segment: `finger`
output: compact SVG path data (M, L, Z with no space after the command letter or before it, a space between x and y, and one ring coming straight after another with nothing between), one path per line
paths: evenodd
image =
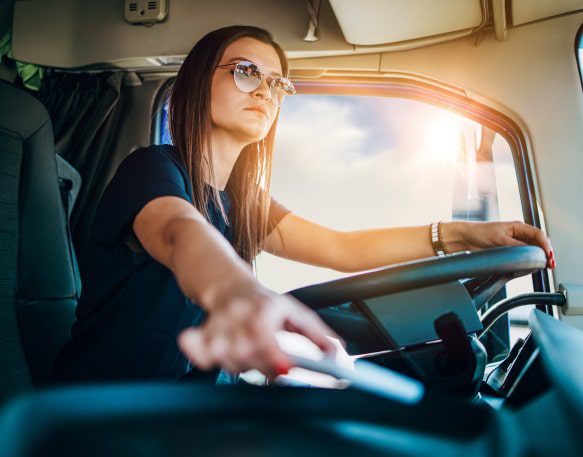
M201 329L186 329L179 334L178 339L178 345L180 349L194 365L202 369L209 369L211 366L211 361L208 356L208 353Z
M556 266L556 259L554 258L554 254L551 243L550 238L545 235L542 231L532 226L525 224L520 224L515 230L515 235L518 238L528 238L531 244L537 245L543 249L547 258L547 263L546 267L553 270ZM512 238L512 244L509 241L509 245L513 245L528 244L523 242L520 242L516 239ZM521 230L525 230L522 233Z
M219 366L226 369L233 369L234 367L230 359L230 348L228 339L221 333L215 333L209 340L206 351L207 365L214 366Z
M547 260L546 268L553 269L556 267L556 261L552 250L551 248L547 254L546 252ZM517 244L508 244L511 245L527 245L527 243L520 242L515 240L512 241Z
M551 244L551 246L550 255L548 261L548 268L553 269L556 267L556 260L555 256L554 251Z
M278 330L285 330L287 318L297 312L301 312L301 309L297 309L294 302L285 298L280 297L270 306L266 307L262 313L256 316L249 328L251 340L257 343L257 363L261 364L260 372L261 371L272 380L278 375L285 374L292 368L292 361L289 355L282 350L275 335Z
M315 314L309 312L305 312L288 318L285 326L287 330L298 333L308 338L322 350L330 354L334 354L336 350L334 343L325 335L342 340L338 335Z
M214 333L208 344L208 353L209 365L217 365L231 373L243 372L256 367L258 361L256 355L255 342L249 337L248 332L245 332L244 328L239 327L229 335L224 333Z
M529 244L525 242L518 240L518 239L507 236L505 236L502 241L503 246L525 246Z
M226 362L230 367L236 367L236 371L242 372L256 367L254 362L257 358L257 352L256 345L250 338L248 332L238 330L229 342L230 350Z
M552 246L551 247L548 257L547 255L547 268L551 269L555 269L556 265L556 260Z
M540 230L536 228L531 225L522 223L512 224L512 234L514 238L518 239L527 243L537 245L543 249L548 258L550 254L551 248L550 239Z
M258 369L271 380L280 375L286 374L293 365L291 359L280 347L275 336L275 331L264 329L256 334L257 352L253 364Z

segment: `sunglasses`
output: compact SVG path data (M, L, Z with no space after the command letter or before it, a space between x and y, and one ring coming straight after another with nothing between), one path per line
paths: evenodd
M257 66L253 62L247 61L239 61L241 62L219 65L216 68L234 66L233 76L235 84L239 90L245 93L249 93L255 91L261 84L265 77L270 89L270 99L275 106L280 106L284 96L294 95L296 92L293 83L286 78L282 77L267 75L261 72Z

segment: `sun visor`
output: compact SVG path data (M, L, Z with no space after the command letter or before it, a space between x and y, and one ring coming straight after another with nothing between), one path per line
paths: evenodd
M356 45L368 46L393 43L424 38L464 30L470 30L481 27L484 23L483 2L479 0L385 0L329 0L345 38L347 42Z
M522 24L550 17L583 9L583 0L512 0L511 4L512 18L512 24L516 26Z

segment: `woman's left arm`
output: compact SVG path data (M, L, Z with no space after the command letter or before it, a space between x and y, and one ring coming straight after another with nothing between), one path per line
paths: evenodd
M344 232L330 229L302 218L293 212L284 217L266 239L263 248L269 253L292 260L345 272L356 272L435 255L431 244L429 226L423 226L375 229ZM512 246L530 244L542 247L549 258L548 268L554 268L554 256L549 238L540 230L520 222L459 222L442 223L442 236L446 252L451 253L466 250L474 250L502 246Z

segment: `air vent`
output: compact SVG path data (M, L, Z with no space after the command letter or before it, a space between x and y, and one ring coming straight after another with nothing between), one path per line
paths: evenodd
M167 14L168 0L125 0L125 5L124 16L127 22L134 24L152 25L165 19Z

